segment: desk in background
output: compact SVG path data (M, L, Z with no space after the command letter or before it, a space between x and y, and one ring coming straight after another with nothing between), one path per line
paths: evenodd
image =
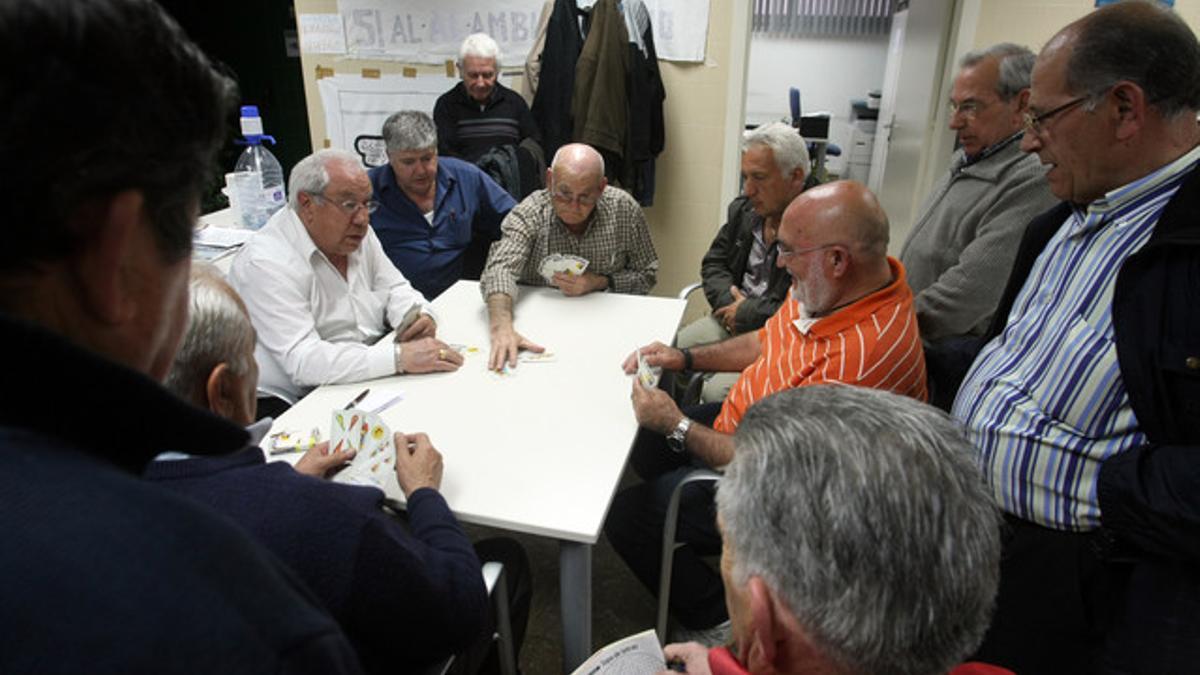
M317 428L328 438L331 411L346 404L366 387L403 389L404 400L381 414L393 431L427 433L446 461L441 491L460 520L560 540L560 583L564 638L564 672L570 672L591 654L591 546L596 542L637 428L630 400L632 378L621 371L621 362L633 349L656 339L669 344L678 327L686 302L677 299L600 293L569 299L555 289L522 287L515 309L517 331L556 354L553 362L519 364L512 375L502 376L487 371L489 344L487 313L476 282L460 281L434 301L440 340L479 347L456 373L406 375L363 383L322 386L307 396L277 420L271 432ZM390 497L404 500L393 473L384 487Z

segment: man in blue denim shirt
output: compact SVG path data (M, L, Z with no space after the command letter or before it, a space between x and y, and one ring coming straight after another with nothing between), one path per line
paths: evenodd
M516 201L501 187L474 165L457 159L438 157L436 131L431 117L420 111L399 111L385 121L382 132L386 145L389 163L368 172L376 198L382 205L371 217L371 223L388 256L410 282L430 300L462 278L478 279L491 242L499 238L501 222Z

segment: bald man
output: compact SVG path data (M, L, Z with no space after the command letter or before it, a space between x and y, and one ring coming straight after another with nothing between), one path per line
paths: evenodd
M901 263L887 256L888 219L874 196L861 182L841 181L808 189L785 209L777 237L777 265L786 268L792 278L791 296L760 330L692 349L676 349L656 342L640 350L650 365L668 369L742 373L724 401L680 409L663 390L645 388L635 379L632 394L635 415L642 428L634 444L630 462L645 482L621 492L615 499L604 530L615 548L651 592L657 592L663 522L670 495L680 480L697 465L720 469L734 456L733 434L750 405L768 396L794 387L833 382L886 390L920 400L926 399L925 365L911 293ZM720 578L700 558L720 551L720 538L712 517L712 490L698 486L680 505L680 539L688 544L676 552L671 609L685 629L698 632L683 637L720 640L707 630L724 627L727 617ZM636 372L636 355L631 354L624 364L626 373Z
M569 144L559 149L546 176L547 188L533 193L514 208L503 221L501 239L492 245L480 284L490 317L491 353L488 366L496 371L506 366L515 367L519 350L540 351L544 349L513 330L513 305L520 284L556 286L567 297L601 291L646 294L656 282L658 259L642 212L636 201L626 192L607 187L603 160L598 152L585 144ZM539 274L543 258L555 253L580 257L590 263L582 275L556 274L549 283Z

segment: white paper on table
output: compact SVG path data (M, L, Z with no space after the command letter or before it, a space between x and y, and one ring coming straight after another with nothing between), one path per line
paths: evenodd
M194 243L216 248L230 248L242 245L254 234L254 230L209 226L197 231L194 236Z
M370 388L370 393L354 407L371 413L382 406L387 406L386 410L403 400L404 394L403 389L396 387L378 386L373 384ZM391 402L395 399L395 403Z

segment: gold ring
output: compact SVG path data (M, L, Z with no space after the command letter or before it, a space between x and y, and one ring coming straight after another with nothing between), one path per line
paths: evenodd
M445 349L439 349L438 356L438 360L445 360L447 354Z

